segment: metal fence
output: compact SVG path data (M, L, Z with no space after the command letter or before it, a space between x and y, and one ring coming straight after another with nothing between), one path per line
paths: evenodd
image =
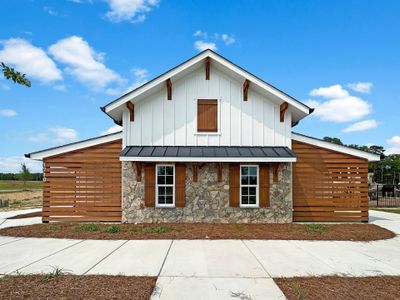
M400 186L396 185L382 184L377 184L374 186L369 188L369 207L400 207Z

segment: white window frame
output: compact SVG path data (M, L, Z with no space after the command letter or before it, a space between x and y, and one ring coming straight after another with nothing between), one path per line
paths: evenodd
M155 201L156 207L162 208L175 207L175 164L156 164L155 168L156 168L155 172L156 178L156 182L155 189L156 189L155 193L156 197ZM158 167L166 167L168 166L172 166L173 168L173 181L172 185L170 184L161 184L159 185L158 180ZM172 204L160 204L158 201L158 187L160 186L163 187L170 187L172 186L173 193L172 194L173 200Z
M194 99L196 104L196 111L195 118L196 130L194 134L195 135L211 135L209 136L216 135L221 135L221 98L219 97L199 97ZM198 121L197 123L198 113L198 100L217 100L217 132L199 132L197 127Z
M259 165L253 165L240 165L240 179L239 177L240 183L240 207L245 208L258 208L259 206L259 180L260 182L259 173ZM248 185L242 185L242 179L241 181L242 173L242 167L256 167L257 171L257 176L256 195L256 204L242 204L242 187L254 187L254 185L246 184Z

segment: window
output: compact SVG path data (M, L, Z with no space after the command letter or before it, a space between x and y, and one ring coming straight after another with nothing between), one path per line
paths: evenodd
M174 165L156 165L156 206L161 207L174 207L175 203L174 194L174 184L175 182L174 177L175 173L175 169Z
M218 101L215 99L198 99L197 106L197 132L218 132Z
M242 165L240 168L240 207L258 207L259 203L258 198L258 190L259 188L258 183L259 171L257 165Z

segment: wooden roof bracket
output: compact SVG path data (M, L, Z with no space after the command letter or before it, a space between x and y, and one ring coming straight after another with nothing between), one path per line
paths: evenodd
M246 79L243 84L243 101L248 101L248 90L250 85L250 81L247 79Z
M273 164L273 181L274 183L278 181L278 175L280 163L278 162L274 163Z
M199 164L197 163L193 163L192 167L193 177L193 182L197 182L198 180L198 170Z
M210 57L206 57L205 62L205 78L206 80L210 80L210 61L211 61Z
M285 113L288 108L288 104L287 102L283 102L280 106L280 122L284 122L284 119Z
M220 163L216 163L217 171L217 180L218 182L222 182L222 178L223 164L219 162Z
M136 168L136 180L137 182L141 182L142 178L142 163L140 162L135 162Z
M126 104L126 106L128 109L130 113L130 121L133 122L134 122L134 104L132 102L128 101Z
M172 82L170 78L169 77L166 81L167 95L167 100L172 100Z

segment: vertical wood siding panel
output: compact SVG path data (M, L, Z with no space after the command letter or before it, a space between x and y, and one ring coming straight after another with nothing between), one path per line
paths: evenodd
M175 117L175 125L174 123L175 131L175 145L187 145L186 138L186 92L185 81L186 80L182 79L177 81L174 85L174 90L175 96L173 101L174 105Z
M264 136L264 140L263 142L264 146L273 146L275 145L274 140L274 128L275 122L274 107L272 103L271 103L267 100L266 99L263 103L263 124L264 130L263 134Z
M197 132L197 106L196 108L197 102L195 99L197 99L197 87L195 78L195 74L189 74L186 79L186 99L187 125L186 133L187 137L187 145L196 146L196 139L195 132Z
M231 117L231 113L230 102L231 98L230 91L230 80L221 74L220 79L220 94L221 98L220 103L221 107L220 108L220 117L221 115L220 123L221 127L220 130L221 134L220 139L220 145L231 145L230 129Z
M152 116L152 99L149 99L149 101L144 101L141 103L142 127L142 145L152 145L153 140L152 137L152 123L153 125Z
M135 106L135 122L130 122L130 145L141 145L142 143L142 134L141 130L142 126L142 115L141 111L142 111L141 107L142 107L141 103L137 103Z
M122 117L122 125L123 137L122 139L123 143L122 147L124 148L127 145L131 145L130 137L131 137L130 131L131 127L130 120L128 120L129 111L124 111Z
M251 93L254 95L254 102L252 110L253 121L252 132L253 136L252 141L253 139L253 145L259 145L263 146L263 128L264 130L263 121L263 105L264 99L262 99L260 95L255 93Z
M279 119L280 113L280 111L278 106L275 106L274 108L275 124L274 129L275 139L274 137L275 142L275 146L285 146L286 141L285 138L285 124L284 122L280 122L280 117Z
M235 81L231 80L230 95L231 93L231 119L230 126L231 146L241 146L241 111L242 93L240 84Z
M253 118L253 110L252 108L254 104L254 94L250 89L249 94L248 101L241 101L241 110L242 108L241 115L241 145L244 146L252 146L253 144L253 139L252 141L253 136L252 132Z
M163 142L164 137L163 122L164 117L163 108L163 98L161 94L158 94L152 102L152 145L158 145L160 146L164 144L164 140Z
M175 93L174 82L172 87L173 91L172 100L167 100L167 96L165 92L164 93L163 99L163 103L164 121L163 119L164 127L164 145L168 146L175 145L174 124L174 102L176 101L175 97Z

